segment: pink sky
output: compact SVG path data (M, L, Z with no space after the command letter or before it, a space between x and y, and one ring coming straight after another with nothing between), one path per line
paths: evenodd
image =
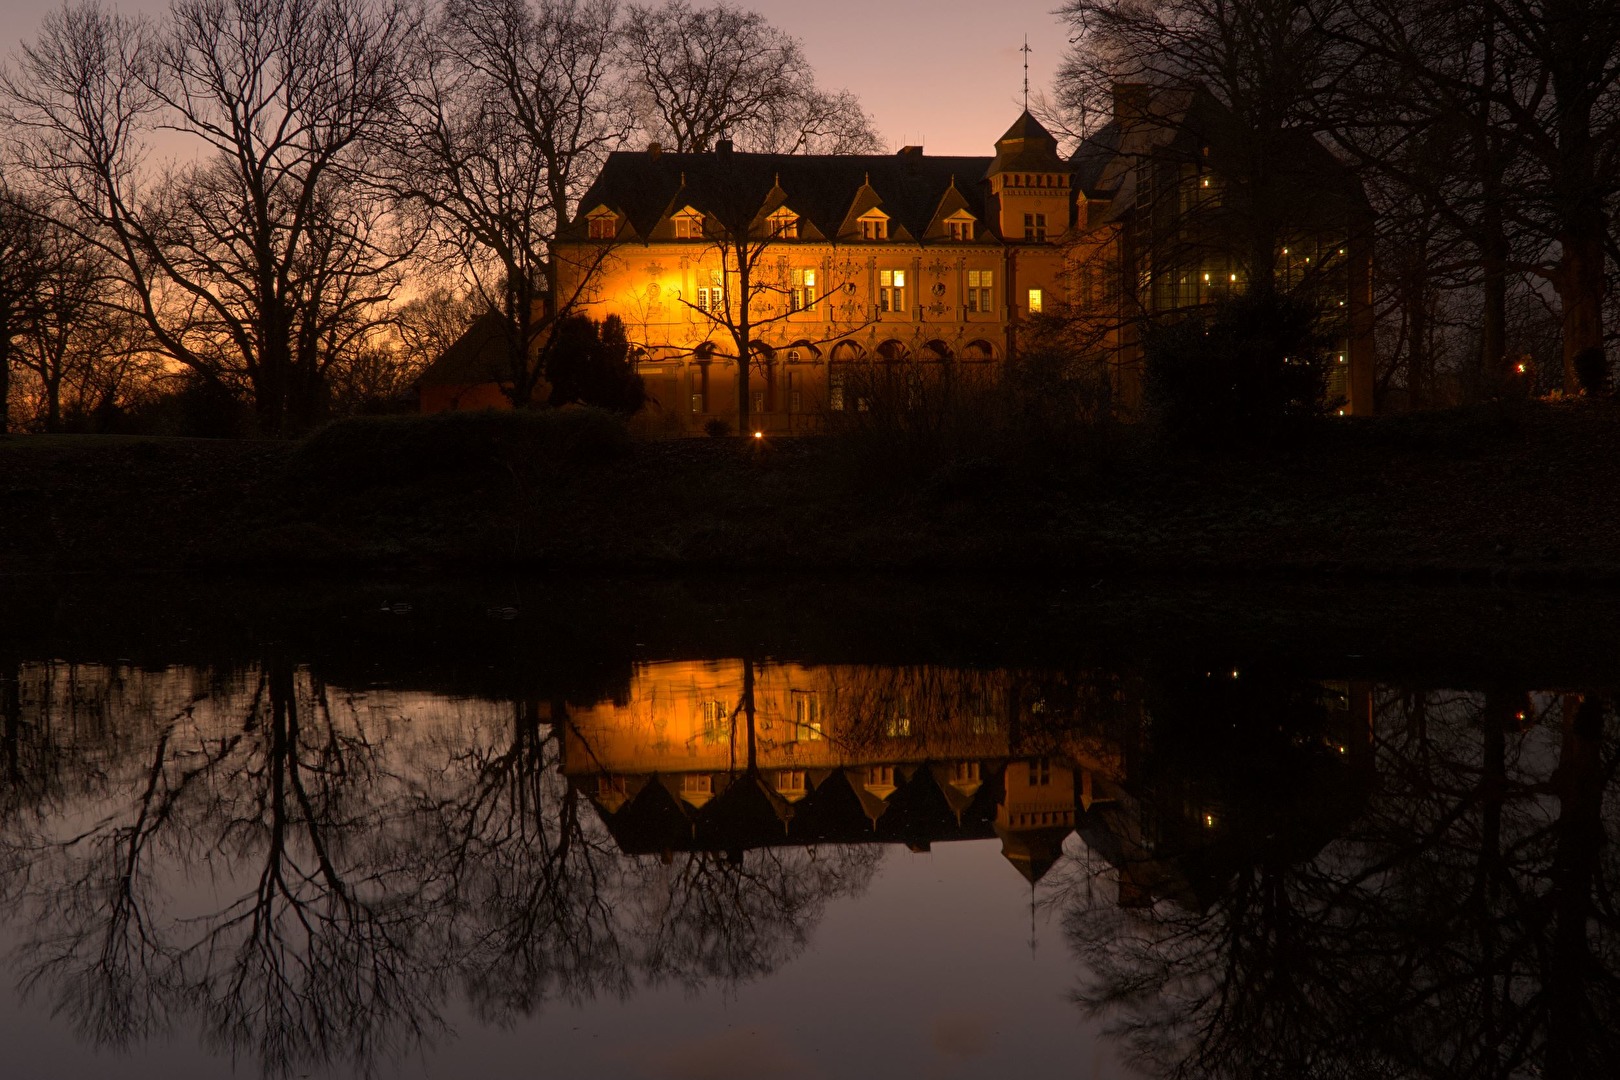
M1032 91L1049 83L1066 43L1064 26L1050 13L1060 0L932 0L754 0L740 4L758 11L802 41L826 88L848 88L858 94L890 147L921 143L930 154L990 154L995 140L1019 115L1021 94L1023 34L1029 35ZM10 56L19 41L33 36L42 13L60 5L60 0L0 0L0 53ZM114 5L126 11L158 12L167 0L125 0Z

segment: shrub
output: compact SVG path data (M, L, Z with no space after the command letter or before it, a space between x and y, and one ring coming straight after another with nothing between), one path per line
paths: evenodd
M722 438L731 434L731 427L729 422L724 419L716 417L708 420L704 423L703 428L706 434L711 437Z
M295 471L353 483L409 482L431 474L529 471L545 467L577 467L621 456L630 446L625 420L602 409L571 405L560 409L439 413L434 415L353 417L331 422L302 440L292 456Z
M1187 318L1149 330L1145 336L1145 399L1168 437L1198 443L1254 441L1299 433L1339 404L1325 400L1329 341L1319 328L1319 313L1312 303L1270 292L1236 297L1221 304L1209 318Z
M570 404L592 405L629 416L641 409L646 400L643 380L632 368L630 347L623 323L618 316L611 315L599 323L584 315L570 315L558 321L546 360L545 377L551 388L549 403L555 406Z

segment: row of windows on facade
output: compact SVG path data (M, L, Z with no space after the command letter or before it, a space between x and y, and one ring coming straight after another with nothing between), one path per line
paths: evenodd
M1015 823L1026 825L1048 825L1072 823L1073 811L1026 811L1019 805ZM957 785L977 785L982 782L982 771L979 761L951 762L950 783ZM776 786L779 791L802 792L807 790L807 771L789 768L776 771ZM688 795L714 795L713 774L689 773L682 776L682 793ZM862 771L867 787L895 787L895 767L891 765L870 765ZM1051 771L1049 759L1041 758L1028 762L1028 787L1051 786ZM597 786L599 795L628 795L628 786L623 777L599 777Z
M673 219L675 239L696 240L706 237L704 216L696 214L682 214ZM592 240L613 240L618 234L618 216L611 214L598 214L588 218L588 235ZM788 240L801 238L799 216L777 214L769 218L769 235L774 238ZM887 217L880 215L869 215L857 220L862 240L886 240L890 237ZM950 218L946 223L947 235L951 241L970 242L975 239L975 219L969 217ZM1047 215L1043 213L1025 213L1024 218L1024 236L1026 240L1044 241L1047 237Z
M968 270L964 301L967 312L977 314L995 313L994 270ZM906 313L907 272L903 270L879 270L877 309L884 313ZM794 314L815 307L817 296L816 270L811 269L794 269L788 276L787 296L788 310ZM709 284L698 287L696 307L705 314L720 315L726 311L726 290L722 271L710 270ZM1027 310L1034 315L1042 312L1044 296L1040 288L1027 289ZM853 292L853 283L845 287Z
M826 739L826 732L823 697L818 691L790 691L792 718L787 725L789 741L818 741ZM725 701L717 698L701 701L702 734L705 742L713 743L730 739L735 710ZM912 733L912 724L906 708L893 706L883 725L883 735L892 738L909 737ZM986 709L974 711L968 718L968 729L975 735L996 734L1000 729L999 720ZM766 715L760 723L766 733L772 733L776 727L774 718Z

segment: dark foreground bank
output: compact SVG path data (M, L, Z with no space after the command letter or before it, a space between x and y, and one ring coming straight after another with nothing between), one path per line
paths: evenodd
M0 572L354 568L830 571L895 570L1086 574L1266 574L1590 582L1620 580L1620 405L1582 402L1339 423L1294 446L1176 453L1131 432L1116 433L1070 459L979 456L899 467L881 450L839 439L635 441L597 414L483 415L345 422L298 443L92 437L0 438Z

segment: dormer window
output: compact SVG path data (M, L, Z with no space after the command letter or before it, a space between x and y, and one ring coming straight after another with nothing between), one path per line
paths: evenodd
M704 234L704 215L689 207L674 217L675 239L702 239Z
M768 220L770 236L777 239L800 239L800 220L798 215L784 206L772 213Z
M618 227L618 219L616 214L605 208L600 208L591 213L587 218L588 235L591 240L611 240L617 235Z
M945 221L948 238L953 241L971 242L975 237L975 219L965 213L961 213Z
M880 213L872 213L859 218L860 235L863 240L888 240L888 218Z

